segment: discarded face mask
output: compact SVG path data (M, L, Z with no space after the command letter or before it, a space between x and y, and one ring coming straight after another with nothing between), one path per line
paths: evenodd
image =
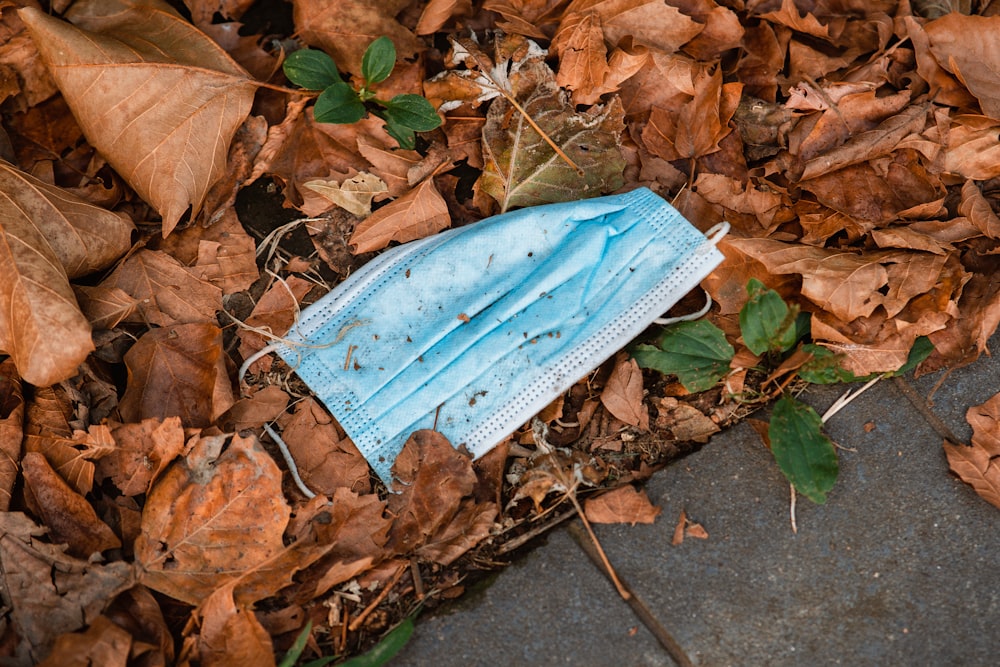
M392 248L377 257L303 312L299 322L275 349L330 410L384 482L391 486L391 467L411 432L433 428L478 458L633 339L701 281L724 259L713 241L705 237L659 196L643 187L625 194L518 210Z

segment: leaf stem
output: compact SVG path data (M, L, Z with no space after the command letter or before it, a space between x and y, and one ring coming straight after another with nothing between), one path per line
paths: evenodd
M536 132L543 138L556 153L563 160L576 171L579 176L584 176L584 170L577 165L551 138L547 133L542 130L528 113L523 108L510 93L500 88L501 93L510 104L522 115Z
M251 82L256 86L289 94L311 97L317 97L321 91L313 91L302 89L294 89L265 82L255 80Z

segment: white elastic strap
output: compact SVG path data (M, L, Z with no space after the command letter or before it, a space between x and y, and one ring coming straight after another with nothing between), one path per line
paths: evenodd
M730 222L722 221L709 229L705 234L709 241L713 246L717 245L729 232L731 228Z
M267 345L260 350L250 356L244 361L239 370L238 379L238 383L242 386L244 377L251 365L265 356L273 352L279 347L280 343L276 342Z
M705 291L706 303L699 311L685 315L667 318L657 318L652 321L659 325L668 325L686 321L696 320L707 314L711 308L713 301L709 293Z
M297 466L286 444L280 436L271 428L269 424L265 423L263 427L265 431L272 439L279 449L285 461L291 475L296 485L303 494L308 498L313 498L317 495L307 487L301 478L298 471Z

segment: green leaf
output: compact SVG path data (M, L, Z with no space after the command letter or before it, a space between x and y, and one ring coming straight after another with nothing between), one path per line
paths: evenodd
M309 620L292 645L287 651L279 663L277 667L294 667L305 647L309 637L312 627L312 621Z
M362 64L362 75L367 84L375 84L385 80L390 74L395 65L396 57L395 46L390 38L382 36L372 42L368 47L363 55Z
M668 328L661 336L656 346L645 344L636 345L631 354L641 367L653 369L668 375L675 375L688 391L697 392L709 389L728 373L730 362L734 354L734 348L727 342L723 331L705 319L693 322L682 322Z
M373 648L365 654L351 659L341 664L341 667L380 667L385 664L398 653L401 648L406 644L413 632L414 626L412 617L408 617L389 633Z
M412 129L389 121L385 126L387 133L396 140L401 148L407 150L411 150L415 148L415 134Z
M825 504L827 492L835 485L838 474L837 456L832 442L821 432L822 422L818 414L809 406L791 397L787 396L780 399L774 406L768 431L772 453L784 475L793 485L795 489L817 504Z
M306 89L313 90L322 90L336 83L341 83L342 79L332 58L324 52L310 49L302 49L289 54L282 66L286 76L292 83Z
M868 379L866 378L859 378L851 372L841 367L841 362L844 357L843 354L836 353L823 346L815 344L805 344L802 349L812 355L812 359L803 364L798 373L800 378L807 382L815 384L829 384L854 382Z
M895 371L887 374L888 377L901 376L911 371L918 365L928 358L935 348L934 345L928 337L924 336L920 336L915 341L909 353L907 360L903 366Z
M433 130L441 125L441 119L438 115L429 101L421 96L414 94L402 94L394 97L387 102L381 103L385 106L384 114L387 121L409 128L417 132L421 132Z
M751 296L740 312L739 319L744 342L754 355L760 355L770 351L783 352L795 345L799 331L796 325L799 312L798 305L788 306L776 291L769 289L757 279L751 278L747 285L747 292Z
M366 111L356 92L346 83L341 82L328 87L321 93L316 102L314 112L316 121L330 123L347 124L357 122L365 116Z

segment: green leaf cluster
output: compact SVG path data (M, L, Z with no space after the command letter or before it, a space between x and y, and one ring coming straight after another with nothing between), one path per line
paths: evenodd
M440 126L442 121L428 100L417 94L399 94L386 101L378 98L372 87L386 80L395 65L396 51L392 41L384 36L373 41L365 51L362 61L362 86L356 89L343 80L332 58L324 52L311 49L301 49L290 54L283 64L284 74L292 83L306 89L321 91L316 101L314 115L318 122L345 124L355 123L370 113L386 121L385 129L399 144L401 148L411 149L415 148L415 133L429 131Z
M799 377L808 383L825 384L867 381L878 375L889 377L907 373L928 357L934 348L929 339L924 336L916 340L905 364L894 372L859 377L842 367L843 356L821 345L802 342L810 333L810 314L800 312L797 305L786 303L777 292L752 278L747 284L748 300L739 313L740 330L745 344L752 353L778 362L797 346L811 356L798 370ZM771 450L781 470L797 491L819 504L824 502L838 475L837 455L833 443L822 432L822 420L812 408L787 394L775 404L768 431ZM734 350L720 329L706 320L676 324L663 331L653 344L639 344L631 347L631 353L641 367L675 376L690 393L704 391L712 387L728 373Z

